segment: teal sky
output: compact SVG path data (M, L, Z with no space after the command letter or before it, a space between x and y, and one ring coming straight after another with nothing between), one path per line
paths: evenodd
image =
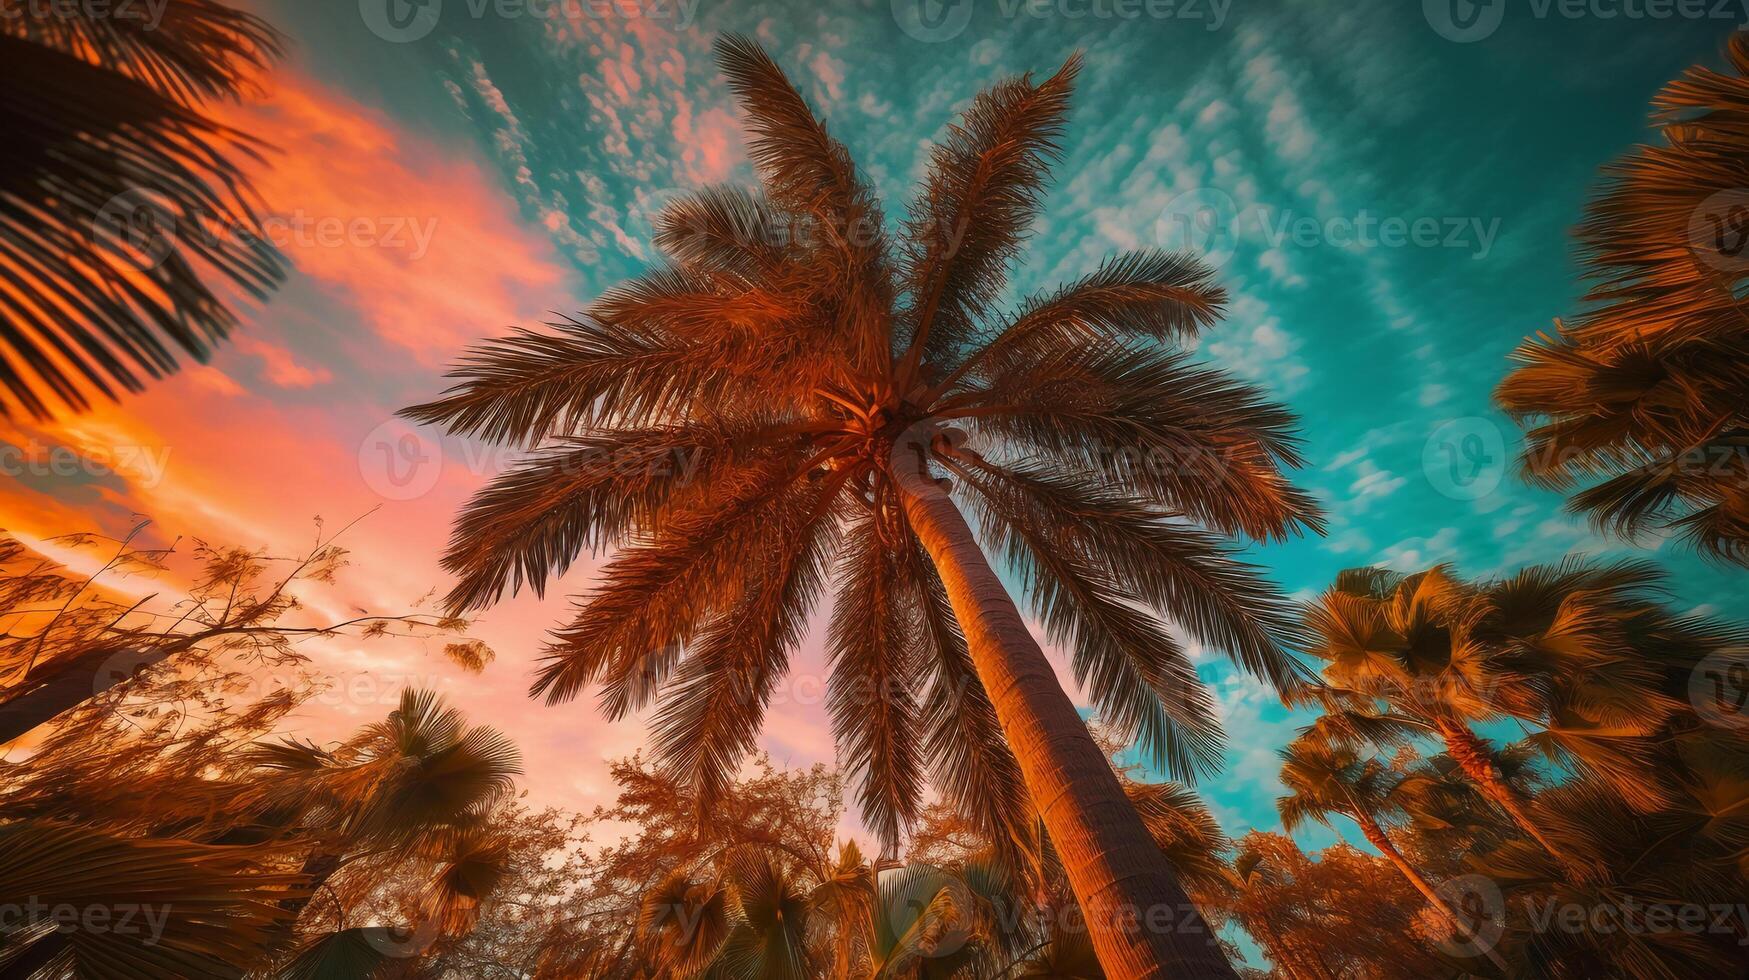
M719 32L748 32L767 44L872 177L895 220L912 193L928 143L978 89L1012 72L1050 72L1076 49L1087 56L1058 178L1025 262L1013 272L1016 297L1082 274L1117 250L1186 244L1212 252L1234 297L1227 322L1203 341L1199 354L1265 387L1300 413L1311 465L1300 477L1329 507L1330 536L1257 551L1286 591L1309 598L1341 568L1376 563L1407 570L1449 560L1468 576L1492 574L1574 553L1636 552L1634 545L1601 539L1511 474L1515 433L1489 402L1519 339L1571 311L1578 291L1568 237L1599 165L1645 136L1647 102L1661 84L1694 61L1713 61L1743 14L1740 3L1676 6L1723 17L1630 18L1620 0L1560 6L1526 0L1445 3L1084 0L868 0L862 3L762 3L743 0L442 0L400 34L384 16L391 1L260 0L258 7L296 40L295 69L408 134L421 155L396 159L410 179L461 160L478 161L518 227L561 272L520 283L549 291L541 306L567 312L649 261L648 218L673 190L709 180L751 180L735 116L708 50ZM278 406L364 403L364 423L336 428L346 446L395 407L429 396L462 338L491 336L539 311L465 303L466 323L432 323L412 366L389 371L357 356L341 309L298 282L259 318L298 363L320 365L322 383L284 384ZM1214 658L1202 668L1222 694L1231 750L1227 774L1202 786L1230 833L1274 827L1275 755L1299 723ZM1743 580L1652 542L1641 543L1673 574L1678 605L1731 611ZM527 674L511 669L491 690L500 712L542 717L531 755L549 759L584 709L554 712L517 700ZM531 637L563 616L563 599L516 605L519 635ZM315 167L343 164L326 145L282 145L283 153ZM482 246L464 259L485 268L520 257ZM1452 26L1473 14L1482 37L1460 43ZM441 523L414 546L423 557L441 545ZM772 743L778 757L810 762L793 741ZM413 278L401 290L431 293L445 284ZM580 567L563 585L580 593L590 570ZM531 764L530 781L559 778Z

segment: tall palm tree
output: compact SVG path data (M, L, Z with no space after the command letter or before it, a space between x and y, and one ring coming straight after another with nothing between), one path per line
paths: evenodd
M1281 780L1291 793L1277 801L1284 828L1291 833L1312 820L1328 826L1332 815L1343 815L1356 823L1363 835L1462 936L1473 941L1476 937L1471 924L1447 903L1432 883L1407 860L1387 832L1387 822L1402 815L1401 803L1394 796L1402 777L1375 759L1362 757L1355 750L1312 737L1300 737L1281 750ZM1484 944L1482 951L1496 967L1505 970L1504 958Z
M262 299L283 277L283 261L256 219L259 205L242 166L259 157L260 143L202 113L203 102L236 96L281 50L282 38L263 19L212 0L162 0L157 4L36 3L0 0L0 131L8 134L0 153L0 348L0 417L18 412L41 418L62 409L87 409L93 393L110 398L175 369L178 352L202 361L237 322L231 307L210 279Z
M456 387L408 416L534 452L479 493L458 519L445 565L460 577L448 600L455 611L483 606L524 585L538 593L585 549L617 549L574 619L552 642L533 692L562 703L596 682L610 718L659 700L654 749L707 807L749 749L811 611L835 575L828 704L868 822L889 849L916 813L925 773L998 840L1026 831L1029 797L1061 852L1106 971L1115 977L1229 973L1214 942L1193 918L1169 930L1123 927L1125 911L1185 907L1185 898L967 522L967 506L1105 716L1177 777L1215 768L1223 746L1212 700L1183 649L1150 608L1279 689L1297 688L1303 669L1283 649L1293 639L1292 610L1255 569L1235 559L1222 536L1270 539L1321 526L1315 504L1282 476L1299 463L1291 416L1251 388L1191 362L1174 347L1216 322L1225 297L1203 265L1186 255L1129 254L1005 317L994 306L1041 202L1080 59L1042 81L1015 77L978 96L939 146L900 242L890 242L870 187L775 63L750 40L731 36L717 50L745 114L763 193L713 188L674 202L657 221L656 243L671 260L609 291L582 316L481 346L455 370Z
M1749 272L1749 192L1744 192L1749 136L1740 120L1749 109L1749 39L1737 32L1729 40L1730 73L1694 67L1657 95L1652 120L1663 140L1634 149L1604 169L1605 181L1589 206L1578 234L1586 275L1592 282L1585 313L1523 343L1513 356L1521 364L1498 386L1497 401L1529 428L1521 471L1534 483L1563 491L1600 478L1569 498L1570 509L1590 514L1596 524L1630 536L1649 530L1676 532L1706 555L1749 566L1749 366L1749 321L1742 302L1745 274Z

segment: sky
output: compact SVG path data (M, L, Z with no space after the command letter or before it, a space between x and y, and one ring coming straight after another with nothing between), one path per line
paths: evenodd
M981 87L1018 72L1050 73L1077 49L1087 56L1057 178L1012 289L1015 300L1091 270L1114 251L1192 246L1216 262L1233 298L1226 321L1200 341L1198 356L1262 386L1301 415L1309 467L1298 475L1331 513L1330 534L1252 551L1287 593L1310 599L1342 568L1378 564L1405 571L1451 561L1464 575L1493 575L1572 554L1649 555L1671 572L1678 607L1729 610L1733 579L1669 545L1602 539L1513 474L1516 431L1489 403L1519 340L1573 310L1578 291L1569 236L1599 166L1645 136L1646 104L1662 83L1695 61L1715 62L1749 0L1484 0L1265 3L1249 0L877 0L820 3L695 0L359 0L252 0L294 43L255 100L222 110L226 120L277 145L254 175L295 272L271 302L244 307L244 329L214 358L119 404L46 425L0 422L0 525L32 541L79 529L118 535L146 514L154 543L192 536L285 554L308 547L319 516L330 529L367 514L342 540L354 561L333 586L305 590L312 615L402 611L448 581L437 564L453 514L510 457L393 420L395 410L441 391L443 370L468 344L572 310L652 261L650 218L677 189L752 178L734 108L709 52L721 32L747 32L767 46L863 166L895 221L914 192L930 142ZM390 710L403 684L437 686L472 718L514 736L525 752L526 786L534 800L586 809L609 798L607 763L643 743L643 719L607 724L587 700L549 708L524 696L541 637L588 587L597 561L579 561L543 602L524 595L482 614L474 630L499 656L479 677L445 662L438 643L328 641L307 649L340 688L290 720L299 733L332 739ZM1230 743L1226 772L1198 786L1230 834L1276 827L1277 751L1304 721L1208 650L1200 669L1219 693ZM805 643L769 717L762 744L780 764L832 762L819 632ZM1315 829L1299 839L1316 847L1333 836Z

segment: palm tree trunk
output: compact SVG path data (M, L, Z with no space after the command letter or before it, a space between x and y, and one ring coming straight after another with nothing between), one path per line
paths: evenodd
M1111 980L1146 978L1235 978L1216 937L1190 902L1163 853L1153 841L995 572L991 569L962 514L942 488L926 476L901 480L903 503L911 525L936 566L968 645L970 656L1020 766L1027 789L1059 853L1101 965Z
M1502 777L1496 767L1485 743L1464 724L1450 719L1436 719L1435 725L1450 755L1485 795L1499 806L1519 828L1558 860L1566 860L1566 855L1552 843L1534 822L1523 799Z
M1359 825L1365 838L1389 860L1399 871L1466 939L1475 944L1492 963L1504 972L1507 966L1502 957L1489 944L1477 937L1471 926L1447 904L1444 899L1419 871L1407 861L1379 825L1364 812L1350 814Z

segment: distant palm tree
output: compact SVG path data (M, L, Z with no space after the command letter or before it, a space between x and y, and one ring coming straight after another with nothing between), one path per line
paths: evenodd
M300 871L315 894L352 862L398 861L416 857L454 862L455 855L478 857L488 846L479 840L479 830L490 809L514 788L513 778L522 771L515 744L491 727L468 726L462 714L430 690L406 689L388 718L365 726L353 739L333 750L293 739L259 745L251 757L264 777L257 788L265 811L278 814L312 843ZM295 915L315 897L288 903ZM443 917L458 915L450 905L443 905Z
M37 417L90 407L92 392L111 398L175 369L178 351L202 361L237 322L227 302L207 281L215 278L260 299L283 278L282 258L260 230L255 196L239 162L257 158L261 144L201 113L202 101L234 96L280 52L281 37L260 18L211 0L162 0L157 4L40 3L0 0L0 215L0 418L18 411Z
M1669 530L1677 533L1705 554L1749 566L1749 335L1744 299L1749 261L1749 133L1740 122L1749 109L1749 37L1736 32L1729 41L1730 74L1697 67L1666 87L1652 104L1662 143L1637 147L1605 169L1605 180L1578 233L1588 280L1587 312L1527 341L1513 356L1521 364L1498 388L1499 404L1529 427L1522 472L1538 485L1565 491L1602 477L1570 498L1569 507L1622 534Z
M511 445L542 447L479 493L458 520L445 565L461 577L448 602L455 611L484 606L524 585L538 592L585 550L618 549L572 623L553 642L533 691L559 703L599 682L606 713L619 718L661 695L654 748L707 808L754 744L764 712L829 578L836 576L827 701L867 819L889 850L917 811L927 767L946 796L1000 840L1027 834L1030 796L1059 850L1110 976L1229 975L1215 942L1194 919L1169 929L1122 928L1122 911L1186 907L1184 895L983 551L961 507L967 507L1108 720L1177 777L1215 768L1223 746L1213 701L1186 653L1149 606L1282 691L1301 684L1290 607L1254 568L1235 559L1222 536L1279 537L1321 525L1315 504L1282 475L1298 463L1293 417L1252 388L1192 363L1175 348L1217 321L1225 296L1190 256L1130 253L1004 317L994 307L1039 207L1080 59L1041 82L1016 77L977 97L940 146L899 245L890 244L872 191L776 64L750 40L729 38L717 50L743 108L764 193L715 188L674 202L657 221L656 243L673 261L612 289L582 317L485 345L461 365L445 398L407 410L409 417Z
M1396 792L1403 776L1375 759L1362 757L1356 751L1312 736L1297 739L1279 752L1283 761L1280 778L1291 794L1277 800L1284 829L1291 833L1312 820L1329 826L1329 816L1340 814L1354 821L1364 836L1427 900L1465 939L1476 939L1470 923L1442 897L1425 875L1407 860L1387 832L1387 822L1404 814ZM1486 946L1481 952L1498 968L1505 969L1504 958Z
M1321 734L1338 741L1387 745L1422 734L1436 737L1467 777L1523 831L1555 855L1562 856L1524 791L1504 776L1497 751L1476 731L1475 725L1510 719L1531 729L1525 746L1557 765L1608 782L1629 803L1647 811L1666 804L1675 790L1671 767L1654 762L1668 747L1660 732L1688 707L1686 680L1700 660L1741 640L1741 631L1665 611L1655 597L1662 578L1647 563L1592 564L1568 560L1556 565L1529 567L1506 579L1476 584L1464 582L1442 567L1404 577L1372 568L1344 573L1307 613L1317 640L1307 651L1325 662Z

